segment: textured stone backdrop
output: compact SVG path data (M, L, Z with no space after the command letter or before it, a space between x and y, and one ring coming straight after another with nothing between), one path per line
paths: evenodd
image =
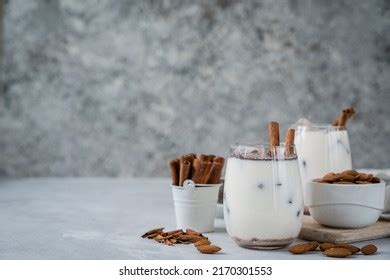
M390 1L304 1L300 0L282 1L187 1L37 0L14 0L6 2L4 20L4 40L2 64L2 89L0 93L0 174L10 176L168 176L167 161L179 154L193 151L226 155L231 144L238 141L260 141L265 138L267 120L279 120L283 129L304 115L319 122L331 122L344 106L354 105L358 114L348 125L355 167L390 168L390 126L389 122L390 90Z

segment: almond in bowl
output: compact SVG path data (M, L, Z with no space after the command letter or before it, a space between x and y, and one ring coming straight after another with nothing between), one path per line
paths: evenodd
M307 183L307 204L310 213L314 220L325 226L337 228L359 228L368 226L374 224L378 219L384 207L385 183L371 174L360 173L354 170L347 170L340 173L331 173L325 174L322 178L316 179Z

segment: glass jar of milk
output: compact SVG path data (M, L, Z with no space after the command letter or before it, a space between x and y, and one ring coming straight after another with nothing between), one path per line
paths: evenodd
M327 125L319 125L311 124L309 125L299 125L295 127L295 142L302 181L304 201L306 196L306 185L308 181L321 177L329 172L341 172L347 170L352 169L352 161L348 134L345 127L333 126L329 124Z
M224 188L224 217L228 234L234 239L237 244L243 247L254 249L274 249L286 246L292 243L298 235L302 226L303 212L303 203L301 181L296 153L294 146L287 147L283 145L272 148L268 146L256 144L244 145L232 145L230 156L227 161Z

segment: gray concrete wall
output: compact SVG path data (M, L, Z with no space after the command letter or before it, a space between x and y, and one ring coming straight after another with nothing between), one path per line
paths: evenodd
M390 126L389 122L390 90L390 1L305 1L301 0L281 1L129 1L11 0L5 6L4 55L2 61L3 90L0 97L0 174L8 176L164 176L168 174L167 161L181 153L200 152L227 155L230 144L239 141L260 141L265 138L267 120L279 120L283 129L303 115L320 122L331 122L342 108L351 105L356 107L357 115L348 125L355 167L390 168Z

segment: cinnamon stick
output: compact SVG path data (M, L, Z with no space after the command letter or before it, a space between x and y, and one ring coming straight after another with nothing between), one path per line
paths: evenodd
M285 138L285 153L286 155L290 155L294 153L294 146L293 148L294 143L295 133L295 129L289 128L286 133Z
M180 161L177 159L173 160L171 160L169 164L170 166L170 170L172 181L172 185L177 186L179 186L179 179Z
M349 110L348 119L350 119L355 112L355 111L353 107L350 107Z
M180 164L181 163L185 161L188 161L190 165L189 170L188 177L187 179L191 178L192 174L191 174L193 167L192 169L193 162L195 158L195 155L193 154L189 154L181 156L180 160Z
M212 163L211 161L207 161L206 163L205 161L205 169L201 177L200 182L202 184L207 184L207 182L210 176L210 172L212 167Z
M269 144L271 147L272 154L274 154L276 152L275 147L280 145L279 136L279 125L277 122L273 122L273 121L268 123L268 128Z
M220 183L220 180L222 172L223 167L223 163L222 163L215 161L214 161L211 168L208 179L207 180L207 184L216 184Z
M187 155L182 155L181 158L181 160L186 160L190 162L194 162L192 161L195 159L196 155L194 154L185 154Z
M208 155L208 160L212 162L213 162L213 160L217 157L214 155Z
M338 121L338 126L343 127L344 127L347 121L349 113L349 111L345 110L343 110L340 115Z
M199 171L201 163L201 161L197 158L196 157L193 161L193 162L191 166L190 174L190 178L194 181L195 174Z
M224 165L225 159L223 157L217 156L214 158L214 162L217 162L222 164L223 165Z
M180 171L179 182L179 186L183 186L184 181L188 179L188 177L190 169L190 162L185 160L180 162Z
M332 124L333 126L337 126L344 127L346 124L349 118L353 117L352 116L355 112L353 107L348 107L350 108L343 109L341 113L340 113L338 117Z
M203 154L198 154L197 157L201 162L207 161L209 157L207 155Z
M198 184L202 183L203 177L205 173L207 166L208 162L200 162L200 166L199 167L196 171L192 178L192 180L195 182L193 183L198 183Z
M332 126L338 126L338 122L339 116L333 121Z

